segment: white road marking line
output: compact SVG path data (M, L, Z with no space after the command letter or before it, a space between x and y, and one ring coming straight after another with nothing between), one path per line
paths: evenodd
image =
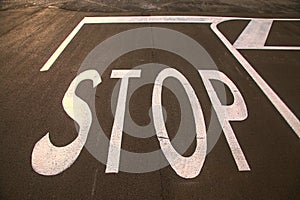
M240 53L227 39L219 30L216 26L222 22L216 22L218 23L213 23L211 24L211 28L228 49L235 57L256 83L260 88L275 107L290 126L295 132L299 139L300 137L300 124L299 120L294 114L280 98L271 88L264 80L254 69L250 64Z
M265 46L266 41L267 39L274 20L272 19L252 19L244 30L240 35L233 45L236 49L243 49L245 50L254 49L261 50L259 49L266 50L300 50L300 47L294 46Z
M238 89L232 81L223 73L219 71L213 70L198 70L203 82L211 102L214 109L218 117L220 124L221 125L226 139L231 151L233 157L235 161L239 171L249 171L251 170L241 147L231 126L230 121L240 121L244 120L248 117L248 113L246 105L242 95ZM211 82L213 80L217 80L223 83L229 89L233 96L233 103L230 105L223 105L220 100Z
M250 47L238 48L236 49L247 50L300 50L300 47L294 46L265 46L261 47Z
M112 70L111 77L112 78L121 78L121 83L119 91L118 101L115 113L115 117L111 134L109 149L106 167L105 173L118 173L119 169L120 154L121 150L122 138L123 131L124 121L126 106L127 94L128 92L129 78L139 78L141 75L141 70Z
M239 49L256 48L260 48L264 46L266 41L273 22L273 20L267 19L252 19L247 26L239 36L238 38L233 45L235 48Z
M133 16L129 17L86 17L82 20L80 22L75 28L67 37L56 50L39 71L48 71L59 56L79 31L84 24L92 24L96 23L100 24L113 23L121 23L119 24L126 23L215 23L226 20L226 21L231 20L251 20L254 18L231 17L226 17L204 16ZM271 19L269 20L284 21L300 21L300 19L282 19ZM255 18L258 19L264 19L262 18Z
M219 21L225 19L232 19L232 17L220 17L200 16L139 16L135 17L85 17L85 20L86 24L97 23L103 24L108 23L211 23ZM250 18L247 19L250 20Z
M82 20L80 22L75 28L67 37L56 50L39 71L48 71L56 60L79 31L84 24L94 24L121 23L119 24L126 23L211 23L219 21L225 19L229 20L233 18L229 17L219 17L199 16L139 16L135 17L86 17ZM237 18L239 19L250 20L250 18Z
M59 56L64 50L66 47L71 41L84 24L84 20L82 20L73 30L67 37L60 45L48 60L43 66L40 70L41 71L48 71L53 64Z

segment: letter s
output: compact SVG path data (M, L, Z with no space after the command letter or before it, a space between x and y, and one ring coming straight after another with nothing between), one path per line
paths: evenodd
M66 113L74 120L79 124L79 132L77 137L74 141L67 145L63 147L58 147L52 144L49 137L49 132L36 143L33 149L31 162L33 170L40 174L48 176L58 174L62 172L71 166L75 161L78 157L86 141L92 121L92 114L87 103L85 102L75 94L76 89L79 84L84 80L93 80L93 87L95 87L101 83L101 78L99 74L96 70L87 70L78 75L71 83L62 100L62 104Z

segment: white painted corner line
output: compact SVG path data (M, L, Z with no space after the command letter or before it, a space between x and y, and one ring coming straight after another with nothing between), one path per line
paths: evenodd
M220 17L198 16L129 16L127 17L86 17L79 22L79 23L73 30L60 45L43 66L39 71L48 71L57 59L67 46L80 30L84 24L114 24L121 23L119 24L126 23L211 23L220 21L225 19L227 20L234 19L230 17ZM241 20L250 20L250 18L235 18Z
M60 55L64 50L66 47L71 41L79 31L84 24L84 19L79 22L79 23L73 30L60 45L47 61L40 70L41 71L48 71L53 64Z
M299 139L300 137L300 124L299 120L283 101L280 98L272 89L268 84L255 70L251 65L241 54L227 39L219 30L217 26L222 22L216 22L211 24L211 28L213 31L219 38L224 44L227 48L234 56L242 66L252 78L259 87L274 106L282 116L289 125L294 131L298 137Z
M205 16L124 16L120 16L118 17L84 17L79 23L73 30L60 45L43 66L39 71L48 71L57 59L67 46L80 30L84 24L107 24L112 23L110 24L135 23L217 23L222 21L235 20L252 20L253 18L231 17L227 17ZM263 49L267 49L282 50L286 49L291 50L299 50L299 47L263 47ZM300 19L282 19L270 19L269 20L284 21L300 21ZM267 20L262 18L254 18L259 20Z

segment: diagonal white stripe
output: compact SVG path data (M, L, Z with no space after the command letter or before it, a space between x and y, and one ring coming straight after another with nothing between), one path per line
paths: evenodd
M217 27L220 22L216 23L211 23L211 28L228 49L235 57L260 88L271 102L278 111L294 131L298 137L299 139L300 137L300 124L299 120L294 114L280 98L264 80L255 70L251 65L241 54L227 39L219 30Z
M264 46L271 28L273 20L269 19L252 19L244 30L235 42L233 46L238 49L256 48L260 48Z

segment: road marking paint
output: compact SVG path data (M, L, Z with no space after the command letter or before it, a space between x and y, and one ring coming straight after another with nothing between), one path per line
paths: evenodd
M300 47L290 46L265 46L265 43L267 39L274 20L272 19L252 19L244 30L240 35L233 45L236 49L248 49L246 50L252 49L273 50L300 50Z
M118 173L119 169L120 153L121 151L122 137L124 122L127 94L128 90L129 78L139 78L141 75L141 70L112 70L111 77L112 78L121 78L121 83L119 91L118 101L115 113L115 117L114 121L111 135L108 155L107 162L106 173Z
M184 178L193 178L199 175L204 163L206 155L207 147L207 140L205 123L202 108L196 95L192 87L189 82L180 72L173 68L166 68L161 71L158 75L155 81L153 90L152 99L152 108L154 124L157 136L161 149L171 166L178 175ZM171 77L171 78L175 78L181 83L188 97L190 104L192 108L195 124L196 130L196 147L194 152L190 157L185 157L179 154L173 146L169 138L167 130L165 126L164 118L162 110L162 88L164 80Z
M93 89L102 82L100 75L94 70L88 70L78 75L71 83L63 98L62 102L65 112L79 125L79 129L78 136L71 143L67 145L62 147L58 147L52 144L50 139L49 132L38 141L35 145L33 149L31 161L32 166L35 171L40 174L48 176L58 174L62 172L71 166L79 156L81 151L85 144L92 122L92 114L88 104L75 94L76 88L82 81L87 80L93 80Z
M79 23L67 37L60 45L43 66L39 71L48 71L56 60L79 31L84 24L102 24L113 23L111 24L118 23L120 24L125 23L217 23L222 21L235 20L250 20L254 19L254 18L232 17L226 17L204 16L132 16L130 17L86 17L79 22ZM269 19L267 20L286 21L300 21L300 19L289 19L279 18L277 19ZM255 19L260 20L258 19L265 20L262 18L255 18Z
M197 176L200 172L205 160L207 146L205 125L201 106L192 88L183 75L171 68L167 68L160 73L155 82L152 99L153 118L157 136L161 147L167 159L178 175L185 178L192 178ZM183 16L156 16L154 17L85 17L75 28L62 43L41 69L39 71L48 71L55 61L75 36L84 24L103 23L211 23L211 29L219 38L252 78L290 126L295 132L300 139L300 124L299 120L291 111L287 106L241 54L237 49L299 50L300 47L292 47L264 46L274 19L262 19L219 17ZM78 84L82 81L88 79L93 81L93 88L101 83L101 76L95 71L91 70L82 73L72 81L63 99L63 106L66 113L79 124L80 129L77 138L69 144L63 147L57 147L52 144L48 133L35 144L32 154L32 167L37 173L45 175L55 175L63 171L72 165L79 155L85 143L91 124L91 112L87 104L75 94L75 90ZM171 76L178 79L182 84L189 98L193 112L197 134L196 138L197 142L196 150L192 156L188 157L184 157L177 153L170 141L164 123L161 104L161 96L163 80ZM234 84L228 77L220 72L215 72L206 70L198 70L201 76L219 120L239 171L251 171L249 166L232 128L229 121L235 121L247 119L247 108L242 96ZM119 170L119 165L121 144L128 85L129 78L136 78L140 77L141 70L113 70L110 78L122 78L110 143L107 164L106 173L117 173ZM219 30L217 26L222 22L230 20L251 20L233 46ZM214 91L209 79L216 79L225 83L230 89L234 97L234 103L229 106L223 106ZM278 21L300 21L300 19L275 19ZM76 112L81 112L75 116Z
M214 70L198 70L212 104L217 115L227 141L239 171L250 171L250 168L242 150L231 126L229 121L240 121L245 120L248 116L247 108L244 100L241 94L238 89L235 85L224 73ZM222 104L212 84L211 85L211 80L216 80L220 81L226 85L227 85L229 89L233 96L234 102L230 105L222 105Z
M140 16L136 17L86 17L79 22L79 23L67 37L60 45L40 70L41 71L48 71L56 60L79 31L85 23L86 24L103 24L112 23L110 24L117 23L172 23L210 23L218 21L219 21L225 18L221 17L212 17L192 16Z
M164 68L157 76L154 82L154 86L152 96L152 106L153 120L156 134L162 151L171 166L180 177L187 178L193 178L199 175L204 163L207 152L207 133L202 108L193 88L183 74L173 68ZM35 171L40 174L49 176L59 174L71 166L78 157L87 139L92 122L92 113L89 108L89 104L77 96L75 92L80 83L86 80L93 80L93 89L101 83L101 75L95 70L86 70L78 75L74 78L64 96L62 103L65 111L79 126L78 137L66 146L58 147L52 144L48 133L38 141L34 147L32 154L32 166ZM229 121L241 121L246 119L248 115L246 105L241 94L238 89L230 79L224 74L216 70L198 70L220 123L223 130L239 171L250 171L250 168L232 129ZM192 109L196 133L196 147L194 152L191 156L187 157L180 155L184 152L180 152L172 146L177 143L171 143L165 124L162 102L162 93L164 81L169 78L173 78L179 81L185 91ZM108 154L105 173L119 173L119 166L125 113L129 81L129 78L141 78L141 69L132 70L112 70L111 78L121 78L118 100L109 145ZM222 82L227 85L233 96L234 102L230 105L223 105L210 81L217 80ZM190 132L186 129L185 136ZM195 139L194 133L191 138Z
M238 48L236 49L251 50L300 50L300 47L292 46L265 46L261 47L250 47Z
M85 17L85 20L84 18L86 24L92 24L97 23L101 24L112 23L211 23L219 21L224 19L224 17L220 17L200 16L138 16L136 17ZM231 17L225 17L225 19L231 19Z
M280 113L293 129L300 138L300 128L299 121L297 118L270 87L253 68L249 63L237 50L217 28L217 25L221 22L232 20L251 20L255 18L224 17L214 17L192 16L149 16L151 17L143 16L136 17L85 17L75 28L61 44L58 48L45 64L39 71L48 71L51 67L55 61L78 32L84 24L99 23L166 23L212 23L211 26L212 29L219 38L242 65L267 96ZM264 47L261 49L290 50L298 50L299 47ZM280 18L278 19L270 19L268 20L285 21L300 21L300 19L286 19Z
M73 30L67 37L60 45L47 61L40 70L41 71L48 71L53 64L60 55L75 36L84 24L84 20L82 20Z
M260 48L264 46L266 41L273 22L273 20L267 19L252 19L244 30L239 36L238 38L233 45L235 48L239 49L256 48Z
M272 89L267 83L255 70L251 65L241 54L228 40L219 30L216 26L222 22L211 23L211 28L214 32L224 44L231 53L232 53L242 66L248 73L270 101L290 126L295 132L299 139L300 137L300 124L299 120L294 114L280 98Z

